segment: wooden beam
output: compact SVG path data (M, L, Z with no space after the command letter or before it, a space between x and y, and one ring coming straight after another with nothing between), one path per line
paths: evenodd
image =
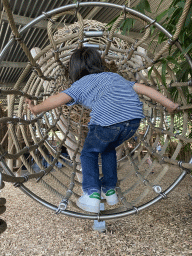
M4 67L19 68L25 68L27 64L27 62L14 62L6 61L2 61L0 65L0 67Z
M26 17L18 15L13 14L13 16L14 20L17 25L21 25L23 26L34 20L33 18ZM47 29L47 20L43 20L34 25L34 27L41 29ZM8 19L6 14L5 11L2 15L2 21L7 22L8 24ZM59 24L60 28L62 26L62 22L60 25L58 22L56 22L53 27L53 28L57 26Z
M0 83L0 87L1 89L12 88L14 87L15 83ZM19 86L24 87L25 85L25 83L21 83L21 85Z

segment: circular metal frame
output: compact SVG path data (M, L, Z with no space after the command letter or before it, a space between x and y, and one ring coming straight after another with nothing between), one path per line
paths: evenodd
M186 175L188 171L184 170L176 180L175 180L171 186L164 191L160 193L157 197L150 201L138 207L131 210L125 211L119 213L111 214L99 215L94 215L84 214L66 210L60 212L63 214L72 217L87 219L94 220L98 220L102 221L110 219L119 218L125 217L129 215L134 214L152 205L162 199L176 187L182 180ZM115 8L125 12L128 12L155 26L162 32L170 39L172 39L172 35L164 28L158 23L149 17L137 11L127 7L115 4L102 2L82 2L78 4L78 7L86 7L90 6L94 7L106 7ZM77 4L72 4L57 8L41 15L23 27L19 32L22 35L29 29L42 20L53 15L66 11L77 8ZM30 197L43 205L56 212L58 209L58 207L44 200L36 195L26 187L22 184L20 184L20 189ZM13 44L15 40L13 37L5 46L0 54L0 64L6 55L9 49ZM8 167L3 159L0 162L0 163L5 172L11 176L15 176ZM189 55L185 55L186 58L191 68L192 68L192 61ZM175 44L181 52L182 50L180 43L176 40Z

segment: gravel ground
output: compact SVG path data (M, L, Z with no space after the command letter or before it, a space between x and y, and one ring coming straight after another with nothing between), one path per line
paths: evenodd
M17 188L14 188L12 184L6 183L5 187L1 192L0 197L5 197L7 201L6 205L8 210L0 217L7 222L7 230L1 234L0 247L0 256L13 256L17 255L22 256L26 255L53 256L66 256L87 255L92 256L107 255L112 256L118 255L122 256L127 255L140 255L138 256L148 255L184 256L192 255L192 228L191 224L192 218L192 202L190 196L192 196L192 178L188 175L174 191L165 199L145 210L137 215L133 215L126 218L110 221L106 221L107 229L105 233L99 233L92 230L93 221L84 220L67 217L63 215L58 215L34 201ZM40 186L40 188L51 201L51 196L44 187ZM31 181L29 187L35 187L37 183Z

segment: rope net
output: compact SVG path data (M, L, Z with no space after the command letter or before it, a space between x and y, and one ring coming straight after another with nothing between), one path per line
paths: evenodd
M14 36L28 57L29 62L16 83L13 90L1 90L2 94L8 95L8 116L0 118L0 125L6 127L1 135L0 151L1 155L1 175L3 181L12 182L32 197L50 208L71 216L98 219L98 217L84 212L76 206L76 201L82 194L81 186L82 178L80 158L81 152L88 129L87 125L89 121L89 110L78 105L70 107L64 106L34 117L27 108L24 97L32 98L37 104L51 95L70 87L71 82L68 76L68 63L73 50L82 46L89 46L97 48L101 53L106 66L110 71L118 73L128 80L144 83L158 90L171 99L170 89L177 88L180 107L177 113L169 114L162 106L146 97L141 96L144 106L144 113L146 117L141 123L140 127L135 136L117 148L118 170L118 184L117 191L120 202L115 207L107 206L99 218L109 218L122 217L121 213L135 213L164 197L185 175L192 167L188 160L184 161L180 155L181 149L187 144L191 144L192 140L188 136L190 131L188 126L189 112L192 106L187 103L183 88L188 88L192 85L191 81L184 83L178 83L171 64L167 63L166 70L166 84L163 83L161 73L162 65L160 61L161 57L167 54L171 45L175 42L181 29L179 25L172 38L161 44L156 44L156 51L150 51L149 45L154 43L151 38L151 26L154 26L155 33L160 32L155 22L148 22L136 13L129 12L125 9L109 30L107 25L93 20L84 20L76 7L70 10L58 12L54 15L49 17L47 31L50 44L43 49L33 48L30 52L15 25L7 0L3 0L4 8L7 13ZM121 22L126 18L135 19L135 23L143 27L140 37L136 40L120 33ZM31 189L30 180L37 179L37 187L41 182L52 194L47 202L47 195L37 195L36 186ZM71 25L66 25L64 21L67 14L77 17L77 22ZM62 28L53 29L54 22L59 20L63 24ZM174 144L172 155L168 154L171 143ZM186 9L190 5L190 1L186 1ZM26 81L24 88L20 86L23 81ZM67 152L63 153L63 147L67 148ZM161 151L157 149L161 143ZM166 180L169 175L169 184ZM100 169L102 167L99 159Z

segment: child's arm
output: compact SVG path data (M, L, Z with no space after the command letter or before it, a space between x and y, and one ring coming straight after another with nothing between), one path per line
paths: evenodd
M60 106L67 103L71 101L73 99L70 96L65 93L61 93L63 92L51 96L41 103L37 105L34 105L32 101L30 99L26 99L25 102L29 104L28 107L34 115L36 115L42 112L50 110Z
M165 107L166 107L167 111L171 113L172 112L177 108L179 107L179 104L173 102L159 92L152 88L144 85L142 84L135 83L133 87L134 90L139 94L140 94L144 95L161 104Z

